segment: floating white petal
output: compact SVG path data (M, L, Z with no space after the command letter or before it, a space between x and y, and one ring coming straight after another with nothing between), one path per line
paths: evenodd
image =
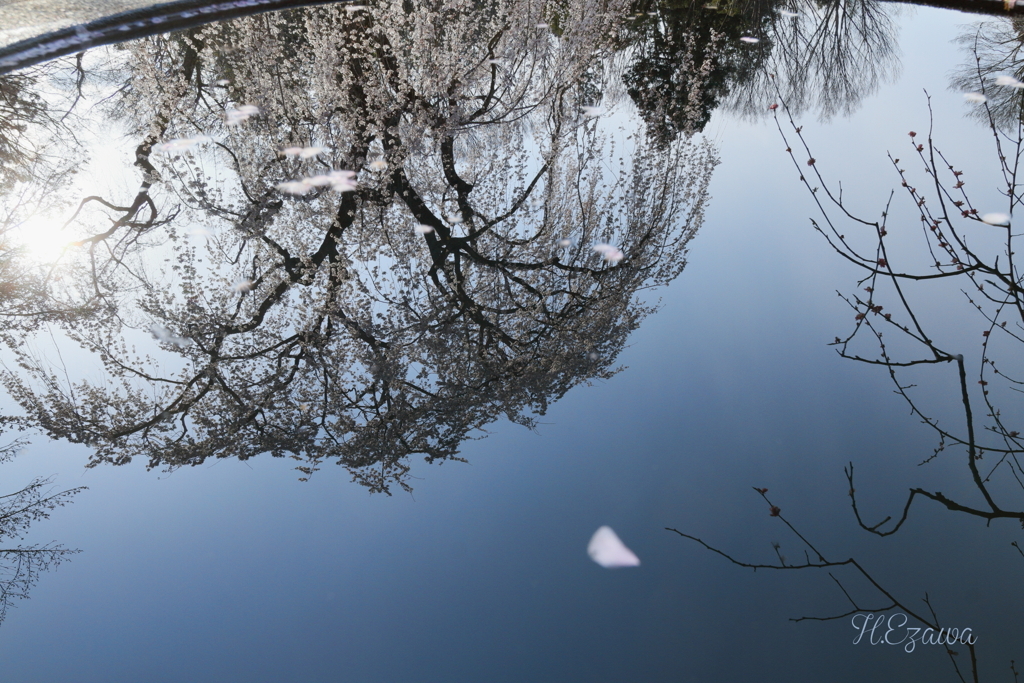
M333 170L327 175L331 180L331 186L334 191L343 192L355 191L358 187L356 179L356 172L349 170Z
M744 36L739 39L743 43L754 44L759 43L759 39L754 37L748 36Z
M174 334L166 328L155 323L150 326L149 330L155 339L182 348L186 347L192 344L192 340L187 338L181 337Z
M367 165L370 170L378 172L383 171L387 169L388 165L385 161L378 159L373 161L372 161Z
M300 182L319 187L323 187L334 184L335 180L330 175L319 175L303 178Z
M230 126L236 125L246 120L252 116L259 114L260 110L254 105L241 105L239 107L225 111L226 124Z
M311 191L313 188L313 184L303 181L288 181L279 184L275 187L280 191L287 194L304 195Z
M778 14L785 17L795 17L799 16L799 13L786 10L778 10Z
M587 550L588 554L594 562L605 568L635 567L640 565L640 560L631 550L627 548L611 528L607 526L602 526L595 532L590 541Z
M624 257L624 253L619 249L611 245L605 244L594 245L593 250L599 254L607 261L614 264L620 262Z
M346 170L335 170L328 173L304 178L296 181L287 181L276 185L277 189L283 193L299 195L305 195L314 188L330 186L333 191L346 192L357 190L358 185L355 179L355 172Z
M1009 226L1011 218L1009 215L1002 213L989 213L981 216L981 220L985 223L996 226Z
M983 94L975 92L971 92L967 93L964 93L963 96L966 101L976 103L983 103L987 101L987 98Z
M234 283L233 288L236 291L241 293L251 291L255 284L253 281L247 279L243 279Z
M599 106L583 106L582 110L585 116L590 117L596 117L604 113L604 108Z
M559 239L557 243L560 247L566 248L572 246L572 240L567 238Z
M207 142L211 142L212 138L202 135L191 138L175 139L153 145L152 152L159 154L168 154L183 151L191 148L200 143Z
M432 233L434 229L430 226L421 224L417 224L414 228L415 232L422 234Z
M293 146L285 148L280 152L286 156L297 156L304 159L312 158L328 150L324 149L326 148L316 146L302 147Z
M1002 75L995 78L995 84L1001 86L1020 88L1024 88L1024 83L1011 76Z

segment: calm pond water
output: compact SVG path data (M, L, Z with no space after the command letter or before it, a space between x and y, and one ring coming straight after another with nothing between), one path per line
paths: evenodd
M0 661L8 681L1015 681L1024 662L1022 510L1024 288L1014 259L1024 35L998 4L975 14L881 2L763 3L394 2L296 8L190 26L109 45L46 62L37 59L53 34L3 49L8 64L37 63L0 76L0 179L4 472ZM598 528L608 525L639 559L639 567L603 568L610 550L587 550ZM99 5L75 19L102 21L110 8ZM29 21L4 30L38 35Z

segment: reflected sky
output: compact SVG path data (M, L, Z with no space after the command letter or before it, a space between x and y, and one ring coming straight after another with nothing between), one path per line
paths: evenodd
M309 482L298 482L291 463L269 458L216 461L166 474L144 470L144 462L84 470L90 449L40 439L4 470L8 487L58 472L61 486L90 486L74 503L31 531L40 542L53 538L86 551L43 579L0 628L0 656L10 681L151 681L464 681L955 680L948 663L933 647L909 654L892 647L856 645L848 622L792 624L788 618L845 611L844 597L825 573L745 571L663 529L676 526L743 558L771 561L773 540L795 553L799 545L750 488L767 487L787 518L831 556L855 555L910 604L928 592L945 621L978 632L982 680L1010 679L1009 664L1019 653L1020 597L1015 590L1024 561L1008 544L1021 537L1011 521L991 525L923 504L896 538L871 538L854 524L842 467L852 459L862 475L859 504L873 520L898 511L908 487L920 485L970 498L961 463L950 458L918 468L935 444L931 433L911 417L884 374L838 358L827 342L848 330L853 317L834 292L850 290L859 274L841 262L808 223L816 208L798 183L774 124L717 111L703 130L720 148L704 227L689 245L688 266L671 285L646 295L662 307L633 332L615 362L627 368L608 379L572 389L528 430L502 420L486 425L487 438L462 442L464 462L411 463L412 492L371 496L341 468L323 467ZM918 8L899 15L902 75L865 99L855 117L819 124L809 112L804 121L822 172L844 180L844 189L865 212L880 211L895 180L884 153L907 148L907 131L927 128L927 89L945 151L976 173L978 187L998 184L985 174L991 134L969 119L961 94L946 91L947 75L965 59L952 45L963 16ZM603 571L585 553L590 534L607 523L643 561L637 569ZM921 299L922 309L942 311L956 290ZM949 343L976 344L973 329L949 329Z

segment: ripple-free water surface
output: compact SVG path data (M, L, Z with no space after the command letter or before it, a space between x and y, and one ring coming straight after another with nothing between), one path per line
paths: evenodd
M809 166L780 107L783 129L800 156L794 168L768 106L780 101L769 87L786 45L771 43L773 9L681 19L672 6L621 7L663 13L614 25L615 41L580 7L524 20L509 14L501 65L484 63L481 42L447 43L493 27L469 3L418 19L416 37L387 33L400 64L393 69L360 41L379 27L407 27L381 5L354 12L320 9L156 41L131 53L105 47L86 55L85 99L70 118L47 129L57 156L72 149L91 159L79 174L31 198L50 213L27 225L39 231L67 221L83 197L102 196L52 239L83 241L66 252L63 279L45 281L64 311L36 329L14 315L40 305L31 287L9 290L8 337L29 340L65 393L5 399L6 410L50 429L3 469L7 490L55 473L57 487L89 486L20 543L56 541L84 551L41 580L0 627L0 660L9 681L928 681L972 679L968 648L857 643L850 619L792 622L854 611L830 570L863 610L888 607L887 599L847 567L750 571L663 528L672 526L751 564L796 563L817 560L752 487L762 487L787 520L831 561L855 557L888 592L924 615L926 593L943 626L973 629L979 680L1011 680L1010 660L1021 661L1018 521L985 521L920 499L897 535L879 539L856 526L843 467L854 462L859 509L869 524L900 514L909 488L920 487L984 508L960 447L921 467L939 441L894 391L886 369L840 358L829 342L852 331L856 313L835 292L863 294L864 272L842 258L810 224L821 215L799 176L817 168L856 213L877 220L895 188L888 226L891 262L919 266L921 221L886 153L927 189L908 131L926 143L930 98L936 143L967 179L980 212L1007 210L991 136L948 80L974 58L953 42L979 18L937 9L850 4L847 16L867 16L891 58L886 64L830 63L802 77L820 92L783 82L816 163ZM687 94L636 96L643 50L665 50L654 34L687 24L720 58L722 82L707 82L706 122L673 108ZM964 354L975 393L985 321L965 305L960 283L906 282L908 300L949 350ZM905 376L922 385L921 404L960 434L963 416L953 364L943 362ZM587 541L608 524L642 560L638 568L605 570L587 558ZM358 190L288 195L274 186L335 168L359 171ZM636 102L697 128L688 151L659 147ZM262 62L237 51L257 48L268 25L320 61ZM133 166L140 144L203 134L213 137L190 157L149 155L154 169ZM470 119L494 74L507 96L532 102L536 118L520 126L514 101L501 101L485 126ZM338 256L293 279L280 249L311 260L337 222L352 219L336 237ZM694 160L703 139L719 154L705 206L678 194L707 169ZM444 171L444 135L455 137L456 170L471 178L475 214L458 217L460 186ZM166 382L149 384L134 371L212 386L185 411ZM37 83L56 108L74 85L74 75L51 65ZM1020 489L1007 470L991 487L1006 510L1019 510ZM320 144L328 151L306 162L276 155L286 144ZM245 103L260 106L261 116L228 128L222 113ZM322 60L350 43L368 77L353 79L345 58ZM871 247L870 235L830 209L840 233ZM548 159L543 195L515 203ZM623 262L603 261L591 246L608 242L626 253ZM587 71L584 37L598 46L604 69ZM1014 341L1002 339L1001 355L1000 369L1014 370ZM821 121L826 89L848 97ZM1012 392L997 395L1009 423L1019 415ZM591 195L572 178L598 178L611 189ZM668 68L694 75L677 44ZM28 377L7 350L10 386ZM148 333L153 322L184 341L179 345ZM139 183L147 183L158 210L151 221ZM119 109L99 103L129 82ZM131 362L132 373L104 365L103 354ZM512 218L472 237L471 233L507 210ZM86 463L131 452L131 464ZM428 449L463 458L422 462ZM276 363L297 364L296 380L279 374ZM593 120L579 112L601 101L606 111ZM748 95L747 117L725 104ZM887 329L894 353L912 348ZM652 208L680 203L670 221ZM89 243L106 271L90 271ZM898 300L888 292L884 310L899 316ZM425 196L426 209L406 201L411 190ZM572 288L582 305L551 292ZM142 209L116 223L135 199ZM758 45L735 40L760 30ZM986 420L978 392L974 418ZM286 356L274 350L299 336Z

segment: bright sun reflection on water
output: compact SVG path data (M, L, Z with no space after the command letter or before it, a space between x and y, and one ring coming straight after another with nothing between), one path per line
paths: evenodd
M8 234L10 246L20 251L26 259L36 263L45 264L52 263L60 259L65 249L72 240L69 232L61 230L62 225L60 221L42 216L35 216L23 222L11 230Z

